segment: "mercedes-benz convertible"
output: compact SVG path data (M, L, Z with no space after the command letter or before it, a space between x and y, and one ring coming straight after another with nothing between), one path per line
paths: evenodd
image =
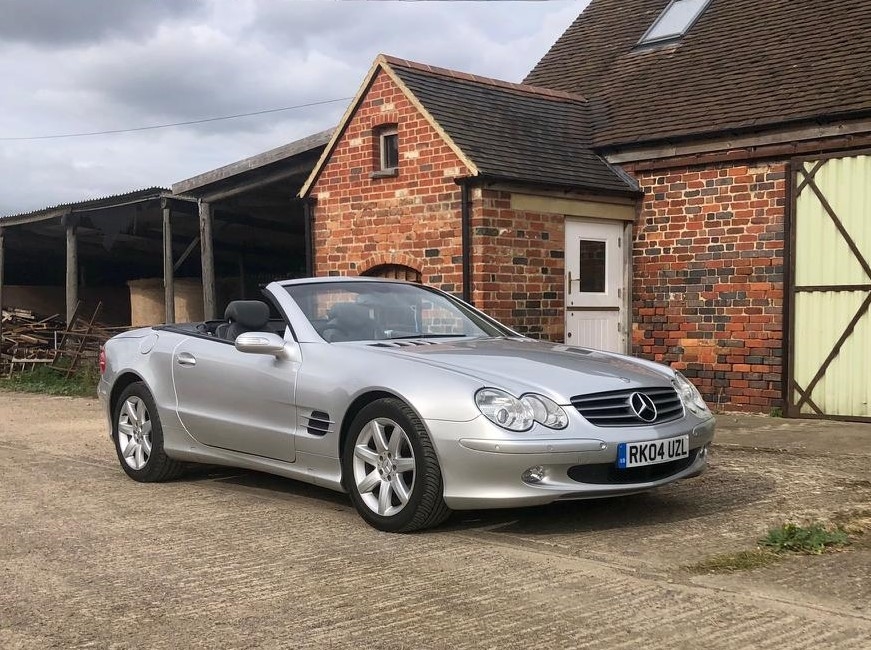
M121 467L134 481L151 482L176 478L189 462L225 465L268 472L347 493L362 518L379 530L405 532L439 525L454 510L531 506L563 500L634 494L702 473L714 432L714 419L696 388L679 372L647 360L527 338L445 292L412 283L371 278L321 278L274 282L265 287L262 300L231 301L222 320L138 328L109 339L101 355L99 391Z

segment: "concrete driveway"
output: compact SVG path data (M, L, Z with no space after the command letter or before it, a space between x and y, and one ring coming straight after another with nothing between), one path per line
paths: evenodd
M769 527L793 519L871 514L871 427L856 425L848 436L836 425L726 416L707 475L648 494L606 501L566 503L539 509L459 513L436 531L404 536L377 532L360 521L344 496L258 473L204 468L170 484L144 485L131 482L120 470L95 400L0 393L0 648L452 648L871 648L871 545L862 540L847 551L818 557L792 556L771 567L728 575L692 573L685 566L712 555L750 548ZM835 443L819 442L829 426Z

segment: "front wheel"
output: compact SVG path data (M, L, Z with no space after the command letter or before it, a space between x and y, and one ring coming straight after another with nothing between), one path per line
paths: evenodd
M168 480L179 475L182 469L181 463L168 457L163 449L163 433L155 402L150 392L142 382L135 382L128 386L121 394L115 406L113 417L113 436L118 457L122 468L128 476L137 481L144 482L156 482Z
M389 532L409 532L438 525L450 515L450 510L444 502L441 470L430 438L422 422L410 407L398 399L384 398L371 403L362 409L352 422L342 460L344 481L355 507L364 520L377 529Z

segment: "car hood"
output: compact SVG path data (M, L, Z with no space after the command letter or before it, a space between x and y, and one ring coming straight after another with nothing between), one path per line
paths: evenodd
M570 346L520 338L493 338L435 342L431 339L393 341L373 344L385 352L462 373L478 379L485 385L506 389L518 395L524 392L540 392L565 405L575 395L633 388L671 385L671 371L664 366L626 356Z

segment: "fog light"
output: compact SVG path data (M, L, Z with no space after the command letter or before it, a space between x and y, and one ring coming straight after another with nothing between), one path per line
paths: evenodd
M700 450L698 454L698 459L702 460L706 459L708 452L708 445L704 445Z
M540 466L533 466L524 471L521 477L524 482L532 484L539 483L545 478L545 469Z

